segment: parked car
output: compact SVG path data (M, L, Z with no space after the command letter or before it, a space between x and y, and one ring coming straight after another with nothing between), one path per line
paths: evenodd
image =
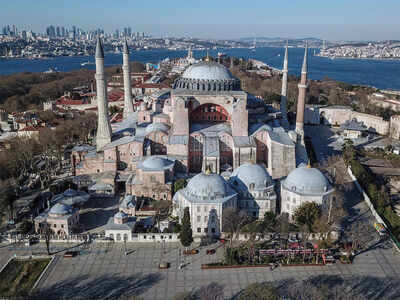
M159 265L159 269L168 269L170 264L167 262L161 262Z
M79 253L79 251L68 251L64 253L64 257L67 258L71 258L77 256Z
M216 250L214 249L207 249L206 253L207 255L211 255L216 253Z

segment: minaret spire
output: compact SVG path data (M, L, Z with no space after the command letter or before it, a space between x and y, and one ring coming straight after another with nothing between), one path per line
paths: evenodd
M308 46L307 42L306 42L303 62L301 74L301 78L300 82L298 86L299 90L297 109L296 122L296 132L301 135L304 136L304 119L305 103L306 99L307 83L307 60Z
M98 115L98 126L97 130L96 141L97 151L101 151L106 144L111 142L111 135L112 133L108 115L108 107L107 94L106 81L104 69L104 53L100 37L98 37L97 41L95 57L96 65L96 75L95 73L97 95Z
M289 129L289 125L287 117L287 87L288 67L288 40L286 43L284 61L282 73L282 84L281 97L281 101L280 108L282 116L282 125L285 129Z
M124 102L123 119L127 118L130 114L134 112L132 100L131 74L130 73L129 51L126 38L125 37L123 48L123 67L124 89Z
M206 61L209 62L210 60L209 54L209 50L207 49L206 57Z

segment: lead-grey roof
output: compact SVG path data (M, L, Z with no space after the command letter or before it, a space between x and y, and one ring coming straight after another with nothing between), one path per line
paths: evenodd
M176 144L187 145L188 144L189 138L187 135L173 135L169 136L169 144L174 145L172 144Z
M135 196L131 195L126 195L123 199L120 205L120 207L125 208L132 208L136 206Z
M253 164L245 163L234 170L230 177L229 182L236 190L244 191L255 190L264 190L265 188L273 186L274 183L271 177L263 166L257 164Z
M103 150L110 149L112 149L118 146L130 143L135 141L139 142L143 142L143 138L142 137L134 136L126 136L117 139L107 144L103 147Z
M318 169L305 166L300 166L292 171L282 183L282 187L289 191L294 192L298 194L305 195L323 195L329 192L333 191L332 187L327 179Z
M343 124L340 126L342 130L346 130L361 131L366 131L368 130L367 126L364 125L364 122L360 121L359 123L356 119L351 119L353 120L348 120Z
M229 123L208 124L200 123L195 123L191 125L190 129L190 133L199 132L205 135L206 136L217 136L223 132L225 132L229 134L231 134L231 128L229 124Z
M114 219L112 216L108 221L106 225L104 226L104 230L129 230L129 231L133 230L136 224L136 218L132 217L129 218L129 221L122 224L116 224L114 223Z
M85 152L83 151L87 152L92 151L96 149L96 147L88 145L76 145L78 146L74 146L71 150L71 151L80 152Z
M193 199L202 200L214 200L223 199L227 197L232 196L236 194L224 179L223 177L218 174L209 174L199 173L191 179L188 183L187 187L183 190L186 195Z
M98 37L97 40L95 56L95 58L103 58L104 60L104 53L103 48L100 37Z
M227 68L222 65L218 63L212 62L202 62L197 64L190 66L183 72L182 78L201 80L231 80L235 78Z
M254 140L251 136L234 136L233 139L235 146L240 147L249 147L256 146Z
M218 137L212 137L206 136L203 146L203 155L206 157L218 157L220 156L219 139Z
M159 171L171 168L174 166L175 163L176 162L167 158L155 156L150 156L143 161L139 163L138 168L139 168L146 171Z
M73 213L73 208L70 206L65 204L57 203L49 210L49 214L65 215L69 215Z
M167 133L169 131L170 127L168 124L164 123L150 123L146 128L146 135L154 131L161 131Z
M101 182L97 182L99 183L96 183L89 188L90 191L110 191L114 188L109 184L108 184Z

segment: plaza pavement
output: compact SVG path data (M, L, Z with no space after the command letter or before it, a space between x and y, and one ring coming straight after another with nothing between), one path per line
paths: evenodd
M67 299L97 299L137 294L146 299L172 299L178 292L189 291L214 282L224 286L225 297L231 297L250 284L255 282L278 281L289 279L301 280L320 275L336 275L344 279L359 276L371 276L381 278L400 278L400 254L396 253L391 243L387 241L377 247L357 256L351 266L338 263L329 266L297 267L278 267L272 271L268 268L254 268L202 270L200 264L220 261L224 247L220 247L215 255L206 255L204 247L198 254L185 257L187 265L183 269L179 270L179 245L175 243L165 244L165 250L160 243L135 244L131 243L126 244L129 255L125 255L125 249L122 243L94 243L77 247L82 253L74 258L63 258L61 252L38 286L42 291L55 290ZM31 250L22 245L0 248L0 263L5 263L9 257L15 253L19 255L28 254L32 251L36 252L45 251L44 245L34 245ZM158 266L161 261L165 261L171 264L169 269L159 271ZM61 250L65 245L52 245L52 251ZM217 244L207 248L214 248Z

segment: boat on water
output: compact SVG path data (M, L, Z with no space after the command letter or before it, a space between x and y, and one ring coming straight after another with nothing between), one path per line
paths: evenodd
M225 57L226 55L226 53L222 52L218 52L218 57Z
M94 63L89 61L87 61L82 63L81 62L81 66L92 65L94 65Z
M50 67L49 69L43 72L43 73L48 74L58 72L57 69L58 68L52 68Z

